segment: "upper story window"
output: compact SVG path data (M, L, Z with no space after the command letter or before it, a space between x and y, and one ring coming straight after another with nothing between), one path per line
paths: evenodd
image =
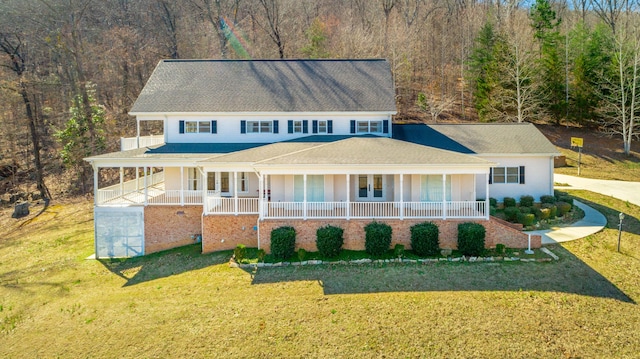
M190 133L188 134L199 133L217 133L217 120L182 120L179 123L179 133L181 134Z
M332 134L333 132L333 120L313 120L312 125L313 129L313 133L322 134Z
M288 133L308 133L308 121L306 120L289 120L288 123Z
M500 184L503 183L520 184L524 184L525 176L525 168L523 165L518 167L495 167L491 169L490 179L490 183Z
M242 120L241 123L241 133L278 133L278 120L270 121L246 121Z
M380 120L376 121L364 120L351 120L351 133L357 133L361 134L366 133L389 133L389 129L388 120Z

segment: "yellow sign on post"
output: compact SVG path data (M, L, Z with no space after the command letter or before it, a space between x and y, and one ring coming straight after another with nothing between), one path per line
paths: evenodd
M571 137L571 147L577 147L582 148L583 146L583 138L573 137Z

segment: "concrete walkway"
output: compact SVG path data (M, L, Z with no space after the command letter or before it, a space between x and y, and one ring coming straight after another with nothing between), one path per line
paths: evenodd
M640 182L632 182L608 180L604 180L592 179L560 174L554 174L554 182L557 183L567 184L571 187L555 187L558 189L583 189L609 196L625 201L628 201L636 205L640 206Z
M555 229L531 231L526 233L537 234L542 236L542 244L554 244L583 238L600 231L606 226L607 222L606 218L601 213L590 207L578 201L574 200L574 204L585 212L584 218L570 226Z

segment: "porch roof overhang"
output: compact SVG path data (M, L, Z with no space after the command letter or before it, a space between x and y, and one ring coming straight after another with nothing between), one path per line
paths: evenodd
M323 143L313 142L282 142L199 161L199 165L207 169L221 169L234 170L250 168L266 174L314 173L322 174L342 174L370 172L390 174L409 173L443 173L444 169L448 173L489 173L489 168L496 163L473 156L387 138L374 136L358 136L339 139L335 141Z

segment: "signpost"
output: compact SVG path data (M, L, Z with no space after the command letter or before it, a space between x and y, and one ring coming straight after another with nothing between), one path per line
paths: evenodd
M573 137L571 137L571 147L578 147L579 151L578 164L578 176L580 176L581 172L581 153L583 145L583 138Z

